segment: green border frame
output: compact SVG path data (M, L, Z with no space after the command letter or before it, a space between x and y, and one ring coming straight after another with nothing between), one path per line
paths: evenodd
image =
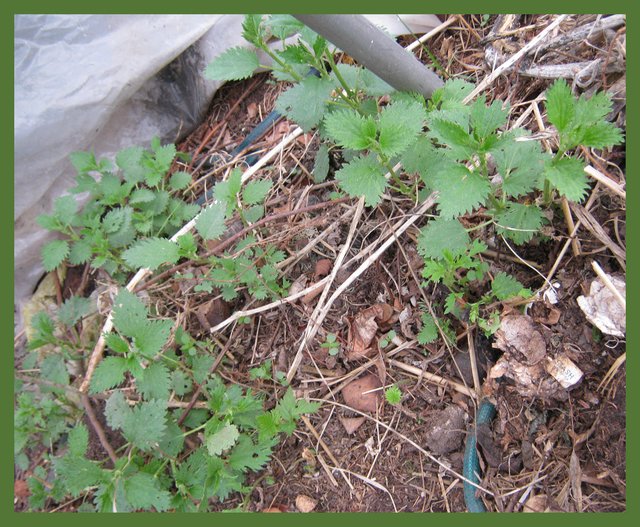
M598 13L603 11L627 14L628 71L627 132L628 152L634 152L638 144L638 80L640 76L638 59L637 6L635 2L614 0L604 3L593 0L584 0L579 3L543 0L532 4L516 5L512 0L460 1L444 6L407 0L397 0L393 2L324 0L316 5L290 0L272 0L268 3L250 0L234 5L198 0L189 0L178 4L164 0L146 4L116 0L101 5L69 0L52 3L41 0L25 0L21 2L1 2L0 7L0 29L2 70L6 71L0 84L5 94L2 100L0 125L4 132L0 143L7 172L13 172L13 104L13 15L26 13L223 13L252 12L374 13L432 11L491 13L513 12L515 8L530 13ZM542 517L537 514L518 514L516 522L523 525L544 522L572 525L602 525L603 521L626 523L638 518L640 509L638 483L640 476L638 447L634 447L635 441L640 441L638 430L638 389L634 382L627 382L627 510L623 513L595 514L553 514ZM475 515L472 519L462 513L438 515L435 519L414 514L368 513L337 513L300 516L290 514L253 516L248 519L267 525L297 524L322 525L329 521L339 524L377 524L425 525L430 521L443 522L448 525L460 525L471 522L474 527L494 524L511 525L516 517L510 515ZM88 518L83 514L50 515L37 513L13 513L13 493L10 486L13 470L13 434L8 432L0 436L1 451L0 462L2 478L0 516L12 524L39 525L78 525L86 523L109 525L113 519L110 515L98 515ZM13 334L12 319L3 300L0 321L0 334L8 347L3 355L0 387L3 424L10 430L9 420L13 413L13 355L8 341ZM119 520L131 525L171 525L180 520L199 525L208 525L217 521L235 524L247 521L247 515L194 515L140 513L123 515ZM9 252L13 246L12 194L2 193L0 211L0 239ZM633 207L626 215L632 227L628 230L628 266L630 270L636 269L638 223L637 212ZM7 304L13 296L13 275L8 257L0 260L0 291ZM637 381L640 357L630 348L626 369L632 381ZM640 183L628 175L629 202L637 200ZM629 320L634 320L639 306L635 294L628 296ZM639 278L631 271L627 276L629 291L640 292ZM627 174L636 174L638 164L636 155L627 155ZM638 343L638 327L629 323L627 340Z

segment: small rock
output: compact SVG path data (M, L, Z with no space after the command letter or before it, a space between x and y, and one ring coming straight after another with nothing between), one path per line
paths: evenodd
M298 495L295 500L296 507L299 511L303 513L307 513L313 511L317 505L317 501L310 497L305 495Z
M427 419L427 431L425 442L428 449L436 454L443 455L457 450L461 447L465 434L465 428L467 417L466 413L459 407L455 405L451 405L442 410L434 413Z

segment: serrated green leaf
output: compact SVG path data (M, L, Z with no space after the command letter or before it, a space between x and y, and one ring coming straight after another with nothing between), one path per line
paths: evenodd
M156 197L155 193L151 190L146 188L141 188L133 191L130 196L129 201L130 204L148 203L154 201L155 197Z
M133 341L140 354L149 359L154 358L156 354L160 352L168 340L173 323L168 320L155 320L153 321L146 321L146 323L138 327L133 337Z
M105 405L105 409L104 413L109 427L113 429L120 429L124 425L127 415L131 411L122 391L116 391L110 396Z
M219 456L224 451L232 447L236 442L239 436L239 431L235 425L227 423L212 434L205 437L205 443L208 451L211 456Z
M401 159L403 166L408 173L418 173L423 181L429 185L430 177L441 169L445 163L448 165L452 162L445 159L441 149L436 149L432 142L428 137L421 135L403 154Z
M248 41L257 45L263 40L263 31L262 24L263 14L250 14L245 16L242 25L243 30L242 33L243 38Z
M166 401L153 400L148 402L143 402L132 408L126 415L121 428L125 438L143 451L149 451L156 447L156 445L162 441L166 427Z
M73 195L64 195L57 198L54 203L54 216L64 225L70 225L73 223L74 217L78 210L78 203Z
M69 246L67 240L53 240L45 245L42 250L42 261L45 271L50 272L57 268L65 260L69 253Z
M264 215L264 207L261 205L255 205L243 211L243 217L246 222L250 223L254 223L261 219Z
M91 381L90 389L90 393L100 393L104 391L112 389L121 384L124 380L125 374L128 370L127 360L123 357L109 356L102 360L97 367Z
M128 337L133 337L137 332L138 328L144 325L147 321L147 309L143 302L133 293L123 288L118 293L114 301L113 314L113 320L114 326L119 332Z
M605 121L601 121L592 124L582 131L582 135L579 140L579 144L588 147L601 149L607 147L619 144L623 142L623 135L620 129L613 124Z
M40 377L54 383L63 386L69 385L69 374L66 368L64 358L58 354L47 354L40 363Z
M385 189L387 184L384 169L373 155L368 155L356 158L335 173L335 177L341 189L351 196L356 197L365 196L365 203L369 206L374 206L378 204Z
M514 141L507 141L501 149L496 150L493 154L498 172L502 178L502 189L507 196L518 197L527 193L540 186L540 182L543 178L545 156L540 150L540 144L536 141Z
M169 170L177 152L174 144L170 143L157 148L154 150L155 155L156 167L163 173Z
M185 372L181 370L177 369L172 372L171 386L176 395L180 397L185 395L191 391L193 384L191 380Z
M78 151L70 154L69 158L71 162L74 167L79 173L83 173L97 169L97 164L95 158L94 152L84 152Z
M79 265L87 262L91 258L92 254L92 246L90 242L86 239L82 239L72 243L69 254L68 259L70 264L75 265Z
M530 240L539 230L544 218L543 214L537 206L510 202L507 206L506 210L496 215L497 231L517 244L521 244Z
M136 377L136 386L138 391L143 397L146 400L156 399L161 400L168 400L170 389L170 383L169 372L166 366L159 362L154 362L145 369L142 375Z
M173 191L181 190L187 187L191 183L192 179L191 175L188 172L181 171L175 172L170 178L169 185Z
M414 141L423 128L425 117L425 113L423 105L415 101L396 101L385 107L380 114L378 123L379 133L378 141L382 153L389 157L400 154L408 148Z
M86 488L94 486L103 481L105 476L103 470L94 462L83 457L69 456L65 456L54 461L57 476L62 479L66 487L72 496L76 497Z
M74 295L67 299L59 309L57 315L60 322L68 327L75 325L79 320L89 314L93 305L93 301L89 298L85 298Z
M133 210L129 205L121 208L122 220L118 228L113 232L108 235L108 241L112 248L119 248L130 245L135 238L135 230L132 223L133 214Z
M171 496L167 491L160 488L158 479L150 474L142 472L138 472L133 475L124 481L124 489L127 500L134 509L143 509L147 510L154 509L158 512L166 511L170 506Z
M470 120L470 124L478 140L482 142L499 128L505 124L508 114L508 108L503 109L500 101L494 101L491 105L487 106L484 97L479 97L471 107Z
M170 240L162 238L146 238L137 242L131 247L123 252L122 256L129 266L133 268L146 268L154 270L166 263L176 263L180 257L178 245Z
M498 272L495 276L491 286L493 293L497 299L503 301L518 296L524 297L530 295L532 292L527 289L517 280L511 276L503 272Z
M271 188L273 184L271 180L265 179L248 182L242 192L242 200L245 205L252 205L262 203Z
M121 337L115 332L109 332L105 337L105 342L107 347L116 353L125 354L129 352L129 346L128 342Z
M469 235L457 219L447 219L439 218L434 221L430 221L420 232L417 249L420 254L426 258L440 259L444 257L444 251L448 250L454 257L464 253L469 242Z
M328 135L338 144L344 147L354 150L360 150L369 148L375 143L377 132L375 121L370 117L363 117L353 110L343 109L332 113L326 116L324 120L325 129Z
M68 438L69 455L79 457L84 456L88 447L88 438L89 440L88 430L85 424L79 423L69 431Z
M221 201L216 201L203 210L197 218L195 226L197 231L204 240L214 240L220 237L226 231L225 220L227 209L227 204Z
M378 97L393 93L395 89L379 77L369 70L365 68L360 68L360 73L359 78L361 87L365 93L373 97Z
M429 125L429 131L428 135L435 138L440 144L446 147L445 151L449 153L454 158L460 160L470 159L476 152L479 145L473 138L466 129L459 124L454 122L440 119L436 119L430 116L428 121Z
M206 68L204 73L206 78L214 80L228 81L235 80L241 80L252 76L254 72L259 66L258 57L254 51L241 47L234 47L229 49L214 59Z
M439 205L440 215L444 218L453 218L472 211L484 203L491 191L491 186L488 180L476 172L472 172L462 165L454 165L446 170L438 173L433 178L433 184L438 193L437 201Z
M53 215L45 215L43 214L36 217L36 223L45 229L53 231L61 231L62 229L59 220Z
M417 336L418 344L424 345L430 343L434 341L438 338L438 330L434 320L432 316L428 313L424 313L421 315L422 327L420 331Z
M546 106L548 119L557 129L561 133L567 130L575 115L575 105L573 96L570 88L564 79L560 79L555 81L553 85L547 90L546 97Z
M461 105L463 101L474 89L474 85L459 78L454 78L446 81L444 85L436 90L432 93L431 103L435 105L438 104L457 103Z
M279 14L277 15L272 15L268 17L264 24L270 31L272 35L279 39L283 40L304 28L304 24L292 16L285 14Z
M173 418L169 418L168 420L166 429L162 440L160 443L160 449L166 456L173 457L177 457L182 452L184 445L184 433Z
M330 163L329 156L329 148L325 143L321 143L319 147L314 160L314 164L312 172L314 179L314 183L320 183L324 181L328 175Z
M236 202L237 198L242 186L242 170L235 168L237 169L232 170L227 180L219 182L214 186L213 193L216 200L226 203L227 207L227 215L231 214L237 205Z
M324 116L326 112L327 102L330 98L333 90L333 82L329 79L324 79L313 76L309 76L280 95L277 100L275 107L277 111L283 114L298 124L304 131L308 131L317 126Z
M557 189L560 194L565 196L569 200L579 202L583 200L587 193L588 185L588 181L584 172L584 163L578 159L571 157L564 157L549 164L548 165L544 174L547 180Z
M233 469L238 471L245 472L249 470L257 471L264 467L269 460L271 455L271 448L269 443L254 444L250 437L242 433L228 458L228 462Z
M140 183L144 178L145 170L141 163L144 152L143 147L133 146L120 151L116 156L116 163L123 171L125 181L132 183Z

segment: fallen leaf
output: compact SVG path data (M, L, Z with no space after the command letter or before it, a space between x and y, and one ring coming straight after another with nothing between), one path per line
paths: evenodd
M383 402L381 395L381 383L377 376L373 374L369 374L352 381L342 389L342 394L346 404L356 410L366 412L375 412L379 402Z
M213 298L200 306L194 311L202 327L207 331L226 319L230 315L231 311L229 304L221 298Z
M393 307L388 304L378 303L362 311L354 317L349 326L347 357L350 360L371 356L375 350L373 349L372 344L378 330L379 324L383 324L390 320L394 313Z
M554 325L558 323L561 313L559 310L546 302L542 301L538 301L533 303L530 309L530 313L533 320L538 323L550 325Z
M339 419L341 423L348 435L351 435L357 431L362 425L365 421L365 417L359 416L361 417L340 417Z
M322 284L317 286L317 287L313 289L302 298L302 303L306 305L308 305L312 303L315 298L321 294L326 284Z
M299 511L303 513L307 513L313 511L317 505L317 501L310 497L302 494L296 497L295 501L296 507Z
M257 116L258 112L258 108L256 102L251 102L253 103L248 104L246 109L247 115L250 119L252 119Z
M534 324L530 317L523 315L515 314L504 317L501 322L500 327L495 334L495 341L493 346L506 352L515 352L520 362L527 365L535 365L544 359L546 355L546 343L541 333L536 329Z
M270 508L263 509L262 512L265 513L282 513L283 511L276 507L268 507Z
M532 495L525 503L523 507L523 512L528 513L533 513L548 512L549 510L547 506L547 494Z
M288 294L290 296L298 293L306 288L307 280L306 275L302 274L291 284Z
M29 497L30 493L28 485L26 481L21 479L14 480L14 494L15 498L23 499Z
M333 266L333 261L325 258L326 259L321 259L317 261L315 265L314 280L318 280L325 277L330 273Z

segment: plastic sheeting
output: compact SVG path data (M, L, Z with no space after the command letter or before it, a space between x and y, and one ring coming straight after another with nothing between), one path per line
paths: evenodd
M159 136L164 143L178 141L202 121L211 98L221 83L207 80L201 75L207 63L231 46L248 45L241 37L242 15L17 15L15 19L14 101L15 127L14 263L15 273L14 301L19 306L32 292L43 271L40 262L40 247L54 235L35 224L38 214L50 213L55 199L74 184L75 173L67 156L74 151L93 150L99 158L112 157L123 148L134 145L148 145L153 136ZM424 33L441 22L433 15L401 15L402 21L395 15L371 15L371 19L394 36L409 32Z

